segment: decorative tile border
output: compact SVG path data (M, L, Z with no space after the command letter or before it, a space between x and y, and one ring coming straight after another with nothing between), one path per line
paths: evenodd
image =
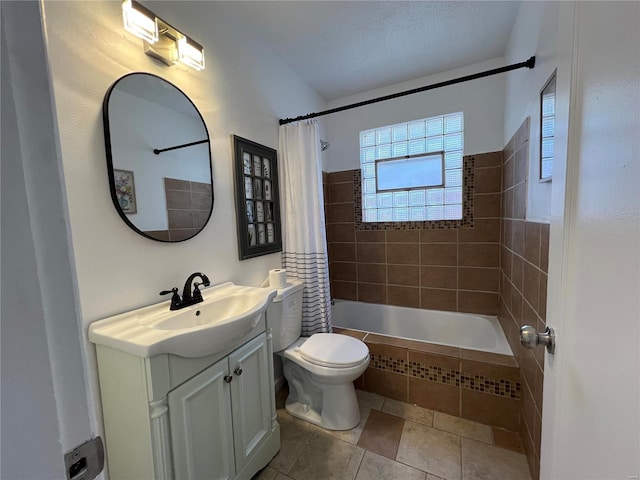
M458 387L460 386L461 375L459 371L430 365L423 365L418 362L411 362L408 374L410 376L423 379L430 381Z
M435 229L453 229L463 227L471 228L474 226L473 217L474 206L475 162L475 155L463 156L463 218L458 220L418 221L396 222L364 222L362 211L362 192L361 169L352 170L353 174L354 198L355 213L354 220L356 230L412 230Z
M413 377L436 383L477 391L488 394L514 399L520 399L521 386L519 382L501 379L495 379L479 375L468 374L455 370L432 365L424 365L418 362L410 362L377 354L371 354L371 363L368 367Z
M370 354L370 367L382 370L390 371L396 373L407 375L408 369L408 363L401 359L397 359L377 354Z

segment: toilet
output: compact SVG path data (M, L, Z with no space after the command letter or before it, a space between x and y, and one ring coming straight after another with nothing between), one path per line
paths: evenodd
M284 375L289 385L289 393L285 406L287 412L291 415L330 430L348 430L358 425L360 418L358 403L353 383L366 369L370 361L368 347L361 341L348 336L330 333L320 333L307 337L300 337L301 332L303 283L298 280L289 278L286 287L279 289L277 295L267 310L267 325L272 329L273 341L273 351L282 357Z

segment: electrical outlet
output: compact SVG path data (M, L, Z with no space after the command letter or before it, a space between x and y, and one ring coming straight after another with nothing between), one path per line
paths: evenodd
M104 449L102 440L99 436L86 442L64 455L66 475L68 480L91 480L97 477L104 467Z

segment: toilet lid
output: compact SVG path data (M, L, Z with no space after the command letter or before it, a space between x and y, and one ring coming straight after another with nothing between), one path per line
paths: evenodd
M355 338L338 334L320 333L313 335L299 347L298 351L301 357L308 361L317 365L338 368L344 368L354 366L360 364L367 358L369 351L365 343Z

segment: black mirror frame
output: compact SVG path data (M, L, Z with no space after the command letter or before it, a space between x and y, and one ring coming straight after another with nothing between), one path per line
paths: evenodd
M182 90L172 83L157 75L145 72L132 72L118 78L108 89L105 95L102 106L103 127L110 193L115 209L124 222L134 231L144 237L152 240L164 243L179 243L193 238L201 232L210 221L215 201L215 194L213 186L212 158L210 144L210 135L203 117L194 103ZM209 170L211 182L211 195L212 193L211 207L206 221L198 231L192 236L178 240L165 240L153 237L136 227L127 217L120 207L116 193L112 150L108 108L109 100L114 89L120 81L132 75L145 75L156 78L170 85L181 93L191 104L201 120L207 137L209 160Z
M235 159L235 185L238 243L239 259L243 260L282 251L281 219L280 215L279 184L276 150L270 148L240 137L233 135ZM260 224L264 225L265 236L269 222L273 224L274 234L274 241L262 244L257 240L255 245L250 245L249 234L250 223L256 230ZM271 221L263 212L265 218L260 222L257 218L257 210L255 213L256 218L249 222L247 207L249 201L255 206L259 201L263 205L271 203L273 208ZM253 194L248 197L245 187L245 178L249 178L252 186L255 181L259 182L264 191L264 180L271 181L271 201L261 194L258 198ZM261 168L263 168L262 161L266 159L270 160L270 177L265 177L263 172L259 175L255 175L254 162L254 155L260 156ZM251 160L250 173L246 174L244 170L243 157L245 153L249 153ZM254 234L258 237L258 232L254 229Z

